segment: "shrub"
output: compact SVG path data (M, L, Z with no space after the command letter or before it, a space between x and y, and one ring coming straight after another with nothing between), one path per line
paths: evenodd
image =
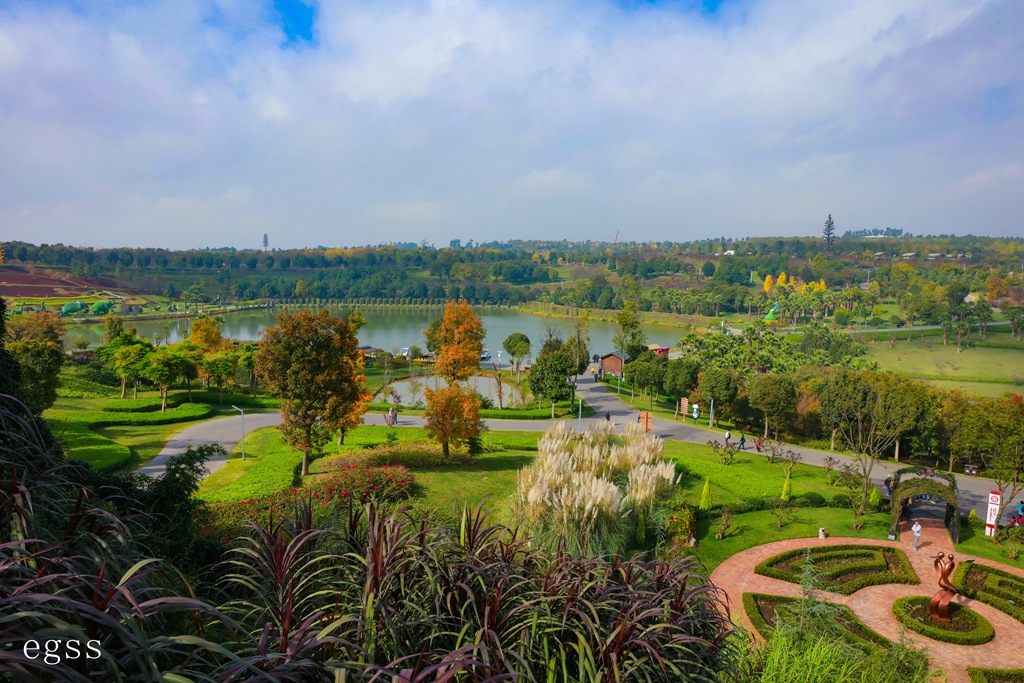
M242 532L248 522L273 525L279 517L289 515L297 503L307 503L316 523L320 524L339 512L339 506L355 503L363 504L369 501L392 502L406 498L415 480L406 468L398 466L373 466L345 463L337 459L323 464L328 473L320 476L305 486L293 487L271 496L227 503L209 503L203 509L203 533L208 536L224 540L233 538Z
M971 683L1024 683L1024 669L1003 670L968 667L966 670L970 679Z
M535 462L519 472L512 503L514 520L528 529L537 543L551 549L562 547L572 554L586 555L623 552L635 538L638 545L645 545L648 523L663 516L651 514L662 504L677 480L675 465L663 459L664 441L646 434L640 425L629 424L621 437L615 434L611 425L602 422L582 434L566 430L564 423L558 423L539 440Z
M896 600L893 605L893 613L897 620L908 629L935 640L961 645L974 645L986 643L994 637L994 630L990 623L983 616L972 610L956 603L949 603L949 613L951 621L948 625L930 618L929 613L929 598L924 596L908 596Z
M877 487L872 485L869 490L868 503L871 508L878 511L881 508L883 499L879 490Z
M176 408L169 409L165 412L134 412L120 413L97 411L83 411L74 413L76 421L82 421L88 423L89 427L94 428L113 426L135 426L169 424L199 420L210 416L213 412L212 406L202 403L184 403Z
M784 481L780 498L784 501L789 501L791 497L792 487L791 480L789 476L787 476Z
M699 505L699 510L706 512L710 510L712 506L712 500L711 496L710 483L709 479L705 479L704 485L702 489Z
M957 568L952 578L952 582L960 594L987 604L1024 624L1024 579L994 567L963 562Z
M162 400L159 396L154 398L130 399L119 399L112 401L105 402L99 406L99 410L103 412L132 413L133 412L154 412L159 411L162 405ZM168 397L168 408L173 408L187 402L187 396L182 394L176 394Z
M847 508L851 506L851 499L849 495L845 493L837 493L831 498L830 507L839 508Z
M815 492L809 492L801 495L797 500L802 501L805 506L814 508L825 507L826 502L823 496Z

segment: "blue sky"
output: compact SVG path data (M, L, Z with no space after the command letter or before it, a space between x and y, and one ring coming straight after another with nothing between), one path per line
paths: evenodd
M342 245L398 241L564 237L571 239L687 239L723 235L816 234L829 212L840 230L892 226L916 233L1024 234L1024 117L1024 4L1018 0L788 0L605 0L263 0L0 0L0 158L13 161L0 166L0 240L181 247L257 246L266 231L277 246Z

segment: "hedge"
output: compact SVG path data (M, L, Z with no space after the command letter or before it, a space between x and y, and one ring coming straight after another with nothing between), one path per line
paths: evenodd
M83 411L75 413L75 421L87 422L90 428L95 428L115 426L135 426L169 424L199 420L210 416L214 411L213 407L204 403L186 403L162 413L158 412L135 412L117 413L98 411Z
M887 648L894 644L890 640L877 633L861 621L849 607L829 603L837 609L845 638L854 643L864 643ZM758 593L743 593L742 600L744 610L755 629L762 637L767 638L772 630L761 614L758 602L779 605L796 602L801 599Z
M834 545L811 548L811 559L817 561L821 557L832 559L840 557L861 557L867 552L877 552L893 558L899 566L898 571L883 570L843 582L838 580L841 576L836 577L836 583L830 582L822 587L826 590L843 595L850 595L864 587L889 584L919 584L919 579L902 550L882 546L860 545ZM778 569L776 565L803 556L808 548L799 548L776 555L761 562L755 568L754 573L793 583L798 583L798 577L793 573ZM843 573L850 573L851 569L856 569L859 565L847 565L842 568Z
M103 412L151 412L160 411L162 404L162 398L157 397L155 398L129 399L119 399L103 403L99 406L99 410ZM188 400L186 395L176 394L168 397L168 408L177 407Z
M995 636L994 630L989 621L975 611L956 603L949 603L949 611L951 619L958 615L972 622L970 631L953 631L930 625L910 615L907 611L914 605L928 605L930 598L923 596L907 596L896 600L893 604L893 613L898 622L910 630L938 641L961 645L976 645L988 642Z
M966 671L970 679L971 683L1024 683L1024 669L1006 669L1002 670L998 669L988 669L968 667Z
M952 578L952 582L960 594L987 604L1024 624L1024 578L1009 573L1002 570L984 565L963 562L957 568ZM972 589L968 585L970 575L973 571L986 573L983 590ZM1004 581L1023 588L1019 593L1000 585Z

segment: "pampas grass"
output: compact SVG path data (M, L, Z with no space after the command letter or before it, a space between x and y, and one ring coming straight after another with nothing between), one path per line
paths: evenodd
M538 454L533 465L520 471L514 496L514 516L517 522L527 527L538 544L554 548L562 545L570 553L585 555L622 552L627 548L630 528L636 527L638 544L645 543L647 521L656 502L677 483L675 465L664 460L662 439L647 435L639 425L628 425L623 435L616 435L611 425L601 424L584 433L567 430L564 423L558 423L542 436L538 444Z

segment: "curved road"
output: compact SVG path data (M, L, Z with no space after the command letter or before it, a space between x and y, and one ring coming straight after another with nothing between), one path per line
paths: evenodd
M187 447L219 442L230 455L240 439L242 431L242 419L239 415L199 423L176 434L150 463L136 471L153 476L163 474L168 458L186 451ZM615 392L589 378L580 377L577 393L595 410L595 416L581 420L583 428L603 420L606 413L610 413L612 423L621 424L636 421L637 411L618 398ZM957 474L960 508L965 514L975 508L979 517L983 517L987 509L987 496L994 483L989 480ZM704 443L711 439L722 439L721 434L655 416L652 427L653 433L669 440L697 443ZM565 418L560 420L486 420L487 427L496 431L544 431L557 422L564 421L570 427L575 427L576 419ZM803 456L803 463L821 467L825 458L831 456L843 462L853 462L849 456L795 446L789 447ZM252 413L245 416L245 431L278 425L281 420L280 413ZM880 488L888 475L906 465L885 460L876 464L871 480ZM424 419L420 417L399 417L399 426L424 426ZM206 462L209 474L219 470L227 461L227 457L218 457ZM364 424L384 425L384 414L366 414ZM1016 501L1005 501L1003 522L1008 524L1010 511L1015 509Z

